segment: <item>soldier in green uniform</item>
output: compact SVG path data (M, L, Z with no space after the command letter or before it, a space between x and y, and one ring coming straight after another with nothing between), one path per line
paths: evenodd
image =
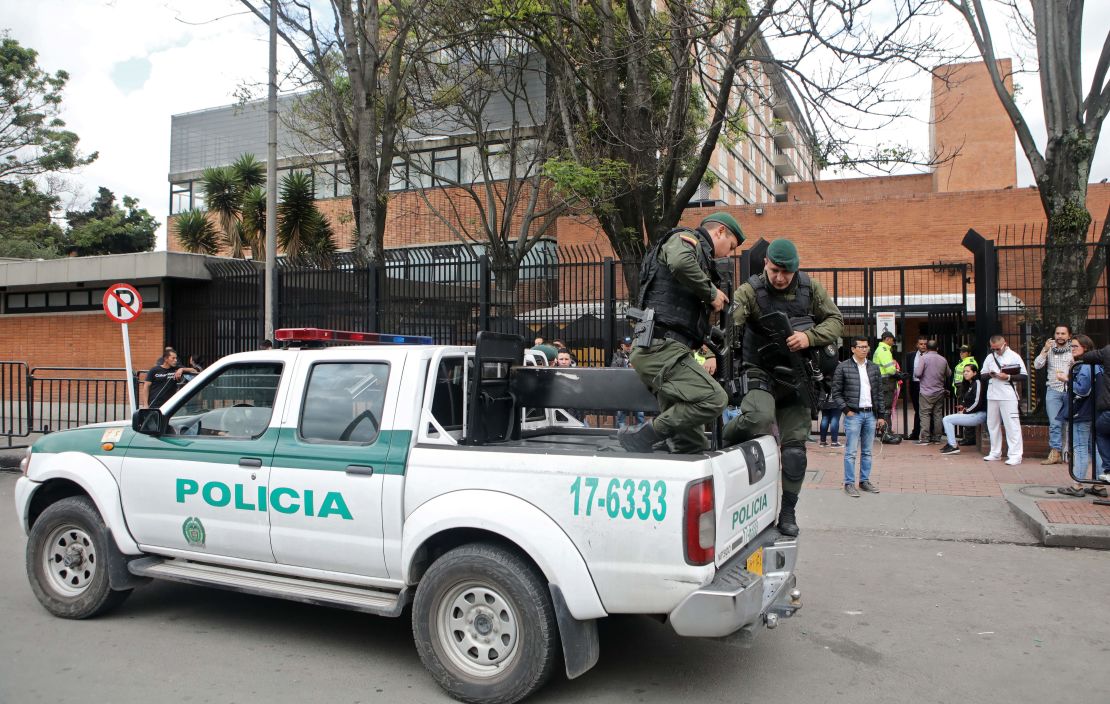
M797 386L807 382L788 373L775 372L791 366L790 355L836 343L844 328L843 316L822 285L799 270L799 255L791 240L777 239L768 246L762 274L752 277L737 289L733 303L733 330L742 330L742 385L745 390L740 406L740 414L725 427L724 439L727 444L740 443L768 433L777 420L780 435L783 488L782 506L778 520L779 531L791 537L798 534L795 511L807 464L805 444L811 429L811 409ZM786 314L794 331L786 341L787 350L768 352L769 340L760 325L760 316L777 311Z
M730 256L745 238L736 219L726 213L716 213L704 219L696 229L678 228L666 234L647 254L641 267L639 308L654 310L654 327L649 346L635 346L629 360L641 380L657 398L661 412L652 422L619 430L618 437L623 448L631 452L651 452L656 442L667 439L673 452L694 453L703 451L707 445L703 425L719 417L728 402L723 388L694 360L691 350L700 348L710 329L710 311L720 312L728 305L728 297L721 289L713 259Z

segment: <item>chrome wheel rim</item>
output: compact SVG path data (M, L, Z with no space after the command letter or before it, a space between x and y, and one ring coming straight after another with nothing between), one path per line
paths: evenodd
M44 574L53 590L66 597L76 597L85 592L95 577L99 560L91 536L84 530L74 525L64 525L54 530L45 542L42 552L42 564Z
M438 633L441 648L457 668L476 678L487 678L495 676L514 660L518 652L519 627L517 614L512 602L487 585L479 582L466 582L453 587L441 602Z

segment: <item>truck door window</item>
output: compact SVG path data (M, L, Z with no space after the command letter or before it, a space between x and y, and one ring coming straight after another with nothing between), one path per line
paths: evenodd
M385 363L319 363L313 366L306 389L299 430L302 439L312 441L370 444L375 441L380 431L390 367Z
M431 407L432 415L444 430L449 431L461 430L463 426L463 414L465 393L464 372L464 363L472 365L472 360L465 360L459 357L441 359L437 374Z
M281 363L252 363L232 365L221 370L187 398L184 403L173 411L169 421L169 427L172 434L240 438L251 438L261 436L269 425L282 369Z

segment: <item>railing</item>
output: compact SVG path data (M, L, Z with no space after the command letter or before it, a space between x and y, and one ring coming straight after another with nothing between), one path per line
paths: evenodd
M37 367L31 370L27 378L28 417L27 424L30 432L47 433L93 423L126 420L131 416L126 385L126 369L115 368Z
M13 445L13 439L27 437L30 433L30 420L31 416L28 365L23 362L0 361L0 433L7 438L7 448L19 447L23 445Z

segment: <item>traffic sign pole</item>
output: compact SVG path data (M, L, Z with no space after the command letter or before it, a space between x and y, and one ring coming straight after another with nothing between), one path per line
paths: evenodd
M125 363L127 378L127 387L129 404L132 416L136 411L137 405L135 395L135 388L129 338L128 325L124 322L121 326Z
M142 297L134 286L124 283L118 283L110 286L105 291L102 303L103 309L110 319L121 324L122 338L126 372L127 376L126 383L129 405L133 416L137 409L135 393L134 379L129 338L128 323L136 319L142 311Z

